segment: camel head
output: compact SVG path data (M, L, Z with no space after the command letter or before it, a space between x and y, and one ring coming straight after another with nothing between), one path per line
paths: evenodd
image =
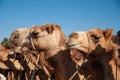
M120 47L120 30L117 32L117 40L116 41ZM117 41L117 40L119 40Z
M20 28L15 30L14 30L11 35L10 39L11 43L15 45L16 46L28 46L29 42L29 38L30 28Z
M112 29L102 30L98 28L93 28L95 29L92 29L88 31L84 31L72 32L67 41L67 45L70 49L71 51L70 53L72 57L77 64L81 64L81 60L83 60L88 54L91 55L96 56L100 56L105 55L102 53L106 53L112 50L112 44L113 46L112 41L112 35L113 37L112 32L113 30Z
M30 38L31 38L33 43L35 47L36 48L40 50L44 50L53 48L64 45L66 40L66 38L64 34L61 30L61 27L59 25L53 24L44 24L46 25L36 26L31 29L31 34Z

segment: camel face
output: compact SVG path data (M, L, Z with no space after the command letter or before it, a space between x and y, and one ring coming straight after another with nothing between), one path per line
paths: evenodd
M59 46L65 43L66 38L64 34L62 32L60 28L60 26L53 24L48 24L44 25L38 26L32 28L31 31L31 36L30 36L33 42L34 46L38 49L43 50L57 47L59 44Z
M81 52L84 51L85 51L86 54L88 51L88 49L87 48L89 44L88 41L87 33L85 32L75 32L71 33L71 34L68 39L67 42L67 44L70 49L70 54L73 61L78 65L82 65L84 57L87 55ZM87 47L85 47L86 45ZM84 38L83 39L83 37L84 37ZM85 45L85 46L84 47L84 45ZM80 52L80 50L81 50L81 51Z
M26 45L29 43L29 37L28 37L30 33L30 28L21 28L17 29L14 31L13 32L11 35L10 40L13 44L17 46Z
M83 58L84 57L89 54L96 56L100 56L109 51L112 49L111 44L112 46L111 40L112 42L112 29L102 30L98 28L94 28L96 29L92 29L88 31L82 32L73 32L70 36L67 42L67 46L70 48L71 52L72 53L70 53L74 60L76 62L80 64L80 62Z
M67 43L69 48L72 49L70 48L75 48L82 51L86 53L88 52L89 42L88 41L88 37L86 32L74 32L69 36L68 41Z

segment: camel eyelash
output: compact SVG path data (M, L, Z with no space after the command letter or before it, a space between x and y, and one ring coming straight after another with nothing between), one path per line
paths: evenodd
M96 40L99 40L100 38L100 36L96 35L94 35L90 36Z

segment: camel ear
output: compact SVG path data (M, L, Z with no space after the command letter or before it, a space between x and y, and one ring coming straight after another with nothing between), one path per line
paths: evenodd
M108 40L112 35L113 29L111 28L104 31L104 33L105 39Z
M120 38L120 30L117 32L117 36Z
M118 40L117 38L118 41L117 41L120 46L120 30L117 32L117 36Z
M46 29L49 34L52 34L55 28L55 25L53 24L51 25L46 28Z

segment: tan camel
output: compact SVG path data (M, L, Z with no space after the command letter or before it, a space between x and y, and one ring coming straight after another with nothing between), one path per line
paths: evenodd
M92 67L98 77L96 80L116 80L116 79L119 80L120 76L120 65L118 64L116 64L116 56L115 58L116 46L117 44L114 43L113 34L112 35L113 29L102 30L98 28L93 28L95 29L92 29L88 31L80 31L72 32L67 42L68 47L71 49L71 53L70 53L73 60L77 65L81 65L79 64L83 63L83 59L82 61L81 58L85 58L84 55L85 55L87 59L88 57L88 61L90 61L92 65ZM116 73L116 65L117 67L117 74ZM115 76L117 75L118 76L117 77Z
M27 78L24 80L28 80L31 76L34 69L34 66L37 65L37 67L35 75L37 75L34 77L38 77L37 80L38 80L42 77L39 76L43 76L44 78L43 74L40 74L37 72L41 72L43 73L43 69L42 71L41 66L36 64L37 57L35 51L28 51L27 48L23 47L24 46L20 46L15 50L17 53L18 54L13 54L14 51L9 49L7 49L3 47L0 48L0 73L1 71L3 75L4 74L8 80L13 80L13 78L16 79L20 80L23 78L21 77ZM23 28L15 30L14 34L15 33L20 31L19 30L23 32L26 32L26 34L22 35L22 37L20 38L24 38L30 30L28 29L30 28ZM20 34L15 34L14 38L18 38L16 37ZM22 39L19 40L23 42L24 42L26 41L22 41ZM18 43L13 43L16 44ZM18 39L17 41L19 41ZM14 40L13 42L15 42ZM22 45L21 43L20 45ZM23 54L20 54L21 53ZM25 77L24 76L25 74Z
M20 28L18 29L17 29L14 31L13 32L11 35L10 41L16 46L17 46L17 49L14 51L20 52L19 46L28 47L26 48L30 47L28 48L33 48L32 43L31 45L30 34L30 28ZM43 52L39 52L37 50L37 54L35 54L32 56L36 55L37 56L38 52L40 56L40 58L39 63L40 61L39 65L46 70L46 66L50 71L52 75L53 72L53 68L52 70L49 64L48 63L48 62L45 61L44 56L45 56ZM34 62L36 62L36 59L33 59ZM33 66L31 64L30 63L29 67ZM46 71L48 75L49 77L49 73ZM33 52L36 53L36 51ZM34 66L33 69L35 66L34 64ZM23 52L24 52L24 51L23 50ZM37 57L36 57L36 58L37 58Z

